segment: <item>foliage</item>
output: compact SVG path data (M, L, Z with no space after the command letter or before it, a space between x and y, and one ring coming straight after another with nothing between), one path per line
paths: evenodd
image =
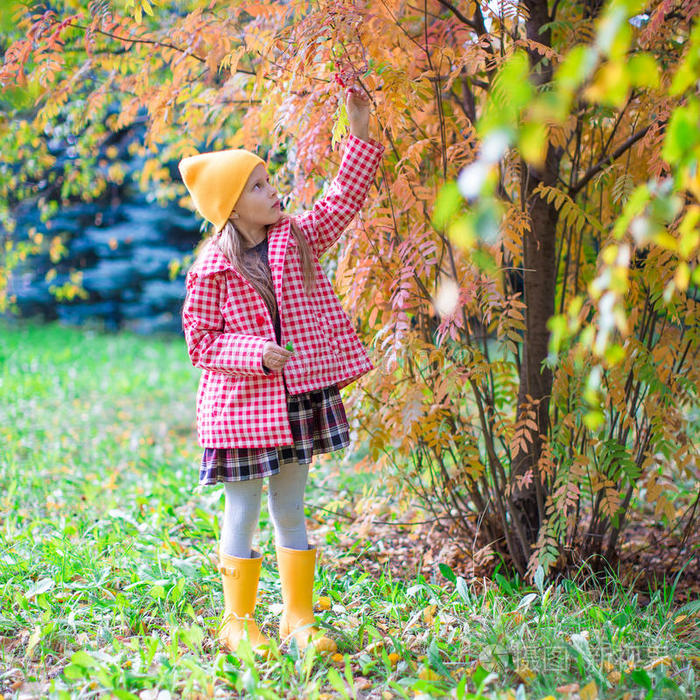
M574 579L545 586L541 570L533 587L495 572L495 583L485 590L479 581L467 581L442 564L432 577L393 578L388 567L376 578L366 573L357 551L366 546L368 556L378 558L383 552L371 540L350 548L337 542L348 522L329 512L328 494L346 494L339 506L346 512L354 512L363 475L344 469L342 480L331 476L338 466L334 460L314 463L308 518L312 538L324 551L316 586L317 616L339 640L339 656L325 660L289 649L259 665L246 652L237 657L223 653L213 641L224 603L214 554L223 502L221 489L193 493L198 458L192 413L197 377L180 343L58 327L0 325L0 438L4 447L0 454L0 644L2 664L0 691L3 695L58 698L104 696L127 698L248 696L286 698L362 697L370 690L393 697L472 697L495 698L542 697L567 687L589 693L637 694L648 687L663 697L690 697L698 677L698 646L693 634L698 605L676 606L674 595L677 578L645 601L613 579L603 589L591 585L585 567ZM260 541L264 557L257 616L266 632L274 637L281 605L268 510L263 508ZM338 562L350 559L348 571L338 572Z
M159 196L183 196L182 184L170 182L161 164L203 149L240 146L270 154L276 183L294 205L307 206L337 168L336 142L344 132L340 84L355 78L372 96L374 127L388 147L376 192L372 192L359 223L344 235L332 268L337 291L373 351L379 370L356 384L345 400L358 428L370 436L369 470L387 468L387 481L412 490L440 513L452 516L462 547L505 553L521 576L597 553L613 563L625 524L651 510L669 528L691 529L697 510L679 499L677 488L697 482L698 455L691 431L697 394L698 114L697 86L699 39L696 2L653 1L644 15L636 0L595 3L470 3L465 11L443 0L415 7L399 2L254 2L111 3L63 1L58 10L39 4L14 7L13 42L6 48L0 81L15 110L1 131L7 162L0 171L0 190L9 203L29 197L48 158L42 133L73 134L79 159L60 184L60 196L97 194L111 173L97 169L90 156L106 131L147 120L142 184ZM11 252L22 243L21 233L5 242ZM11 232L10 209L0 213Z

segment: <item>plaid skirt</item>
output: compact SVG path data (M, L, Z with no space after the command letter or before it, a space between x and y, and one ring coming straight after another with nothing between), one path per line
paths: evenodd
M339 390L335 385L296 395L287 394L287 406L290 425L294 441L293 445L252 448L204 448L199 476L199 486L209 485L225 481L240 481L268 476L279 473L280 465L294 461L309 464L314 454L330 452L344 448L349 444L349 427Z

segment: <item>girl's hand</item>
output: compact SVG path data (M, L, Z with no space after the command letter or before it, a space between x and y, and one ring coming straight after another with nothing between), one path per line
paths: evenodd
M370 99L366 92L359 86L355 84L347 88L345 93L346 105L346 110L348 117L350 132L356 137L366 141L369 137L369 113Z
M284 348L272 341L267 341L263 347L263 365L272 371L281 371L288 360L294 353Z

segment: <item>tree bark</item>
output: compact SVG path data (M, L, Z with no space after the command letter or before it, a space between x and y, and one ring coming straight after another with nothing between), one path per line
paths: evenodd
M541 182L550 186L556 186L562 151L548 144L544 166L539 169L521 162L521 187L523 207L528 207L531 220L531 230L523 239L523 275L526 331L524 335L523 352L519 381L517 420L521 417L521 405L527 401L527 395L537 402L537 422L539 430L527 444L527 450L519 452L511 465L512 517L519 519L527 542L521 542L521 555L526 564L532 547L537 539L543 515L544 498L536 465L541 453L542 442L539 435L548 433L549 400L552 387L552 371L542 366L548 352L549 331L546 323L554 313L556 282L555 242L558 213L554 205L531 193ZM540 34L539 30L547 21L547 3L540 0L525 0L531 16L525 24L528 38L551 46L551 36L548 29ZM531 51L529 55L532 79L537 84L549 82L552 72L551 63L543 61L541 55ZM530 485L517 489L518 478L526 474L530 468L533 472Z

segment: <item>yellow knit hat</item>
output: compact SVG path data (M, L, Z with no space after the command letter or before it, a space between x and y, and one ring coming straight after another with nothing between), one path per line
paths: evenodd
M201 153L183 158L178 165L178 169L199 213L216 227L217 232L223 227L238 199L253 169L261 162L265 166L265 161L255 154L244 149L227 149L222 151Z

